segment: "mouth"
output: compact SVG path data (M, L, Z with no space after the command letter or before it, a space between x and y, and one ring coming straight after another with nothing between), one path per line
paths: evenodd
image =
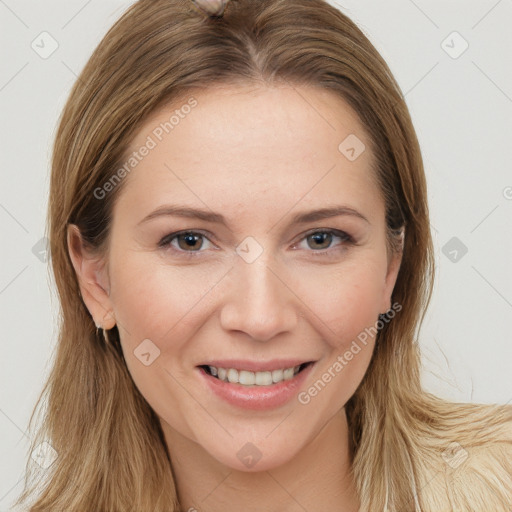
M248 387L265 386L272 386L288 380L292 379L315 362L309 361L290 367L277 369L270 371L254 371L209 365L200 365L199 368L203 369L205 373L221 381L232 384L237 384Z

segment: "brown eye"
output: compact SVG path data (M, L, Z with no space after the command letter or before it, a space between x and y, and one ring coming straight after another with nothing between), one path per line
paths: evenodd
M314 249L325 249L329 247L331 243L332 239L332 234L328 232L317 232L307 236L308 241L313 241L312 245L308 245Z
M191 250L195 251L200 249L202 247L203 243L202 239L202 235L198 234L190 233L184 233L177 236L178 244L179 248L186 251Z
M172 251L178 255L186 253L189 255L193 255L194 253L201 254L207 249L213 247L213 245L206 236L206 235L200 232L183 231L170 234L161 239L158 245L160 247ZM211 243L211 247L207 245Z
M339 230L327 229L319 229L305 235L301 241L297 246L298 248L308 250L314 254L318 253L319 256L332 254L334 251L346 249L348 245L354 245L355 241L353 237L347 233ZM337 239L339 243L335 243ZM306 245L300 245L306 243Z

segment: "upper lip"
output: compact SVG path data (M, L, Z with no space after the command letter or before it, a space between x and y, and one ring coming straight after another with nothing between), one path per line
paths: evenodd
M302 364L314 361L310 359L295 359L283 359L266 361L244 360L239 359L219 360L212 360L200 364L197 366L212 366L219 368L245 370L256 372L270 371L294 367Z

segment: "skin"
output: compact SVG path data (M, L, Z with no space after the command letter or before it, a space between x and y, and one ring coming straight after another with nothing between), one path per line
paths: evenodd
M71 225L68 234L69 250L87 307L96 322L108 329L118 324L126 364L136 385L161 420L183 510L218 511L357 511L359 505L350 471L347 424L344 406L365 375L375 343L371 335L361 351L306 405L294 398L283 406L262 412L238 409L205 390L195 365L214 358L238 358L260 360L294 357L317 361L301 391L309 389L350 346L353 340L391 307L391 295L400 265L400 255L389 256L386 245L384 201L372 177L370 142L356 114L333 92L311 87L232 85L194 93L198 104L130 173L114 210L108 257L101 259L83 250L77 230ZM178 204L219 212L227 218L228 226L196 219L162 216L140 224L141 220L162 204ZM291 217L298 212L318 209L328 205L343 205L355 209L367 219L344 215L297 225L290 224ZM138 131L129 151L140 149L154 129L187 100L155 111ZM157 247L162 237L183 230L203 231L188 259L186 242L175 238L168 248ZM247 236L253 237L264 250L256 260L249 264L234 250ZM352 162L337 147L351 133L365 143L367 149ZM133 352L145 338L160 349L160 355L147 367ZM353 245L334 235L318 242L306 235L316 228L346 231L356 240ZM262 458L249 469L236 455L248 441L258 448Z

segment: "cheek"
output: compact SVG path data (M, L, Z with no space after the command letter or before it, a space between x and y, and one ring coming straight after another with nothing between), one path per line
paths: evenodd
M186 419L191 413L201 415L201 409L198 403L191 398L184 384L189 378L191 354L195 354L194 335L201 326L205 309L210 300L211 291L222 276L222 272L210 271L208 276L197 267L181 267L155 262L155 257L132 254L125 257L121 265L112 266L111 280L112 286L111 291L126 364L135 385L153 410L162 418L172 418L173 426L181 432L190 432Z
M190 397L181 384L190 378L190 367L197 357L197 332L208 318L217 288L226 272L225 268L211 267L206 272L198 266L176 266L160 261L156 263L154 257L137 253L128 253L119 265L112 265L111 281L112 285L111 292L124 355L128 369L136 386L155 411L162 417L172 417L172 412L180 409L182 405L190 402Z
M327 411L328 418L346 404L361 382L366 372L372 356L377 329L376 323L378 319L382 288L378 286L380 277L379 265L360 267L354 265L348 272L346 268L341 271L332 274L324 286L312 288L308 298L312 302L311 310L316 314L308 316L314 324L316 331L320 333L325 345L324 357L311 380L311 385L298 396L299 402L313 411Z
M112 284L112 299L116 309L115 313L120 325L134 344L146 338L152 338L157 345L166 350L166 340L173 338L173 350L179 348L185 329L190 328L195 312L203 307L212 291L221 280L225 270L218 268L209 268L207 272L199 266L179 266L166 263L164 259L155 261L155 256L134 254L125 257L122 265L117 267L111 276Z
M308 272L308 277L296 282L302 291L300 295L308 308L315 314L309 317L316 317L316 323L321 331L324 339L332 346L341 348L355 338L367 327L375 324L378 318L380 306L382 301L382 283L384 279L384 270L379 261L369 261L364 264L348 264L328 272L321 268L313 269Z

